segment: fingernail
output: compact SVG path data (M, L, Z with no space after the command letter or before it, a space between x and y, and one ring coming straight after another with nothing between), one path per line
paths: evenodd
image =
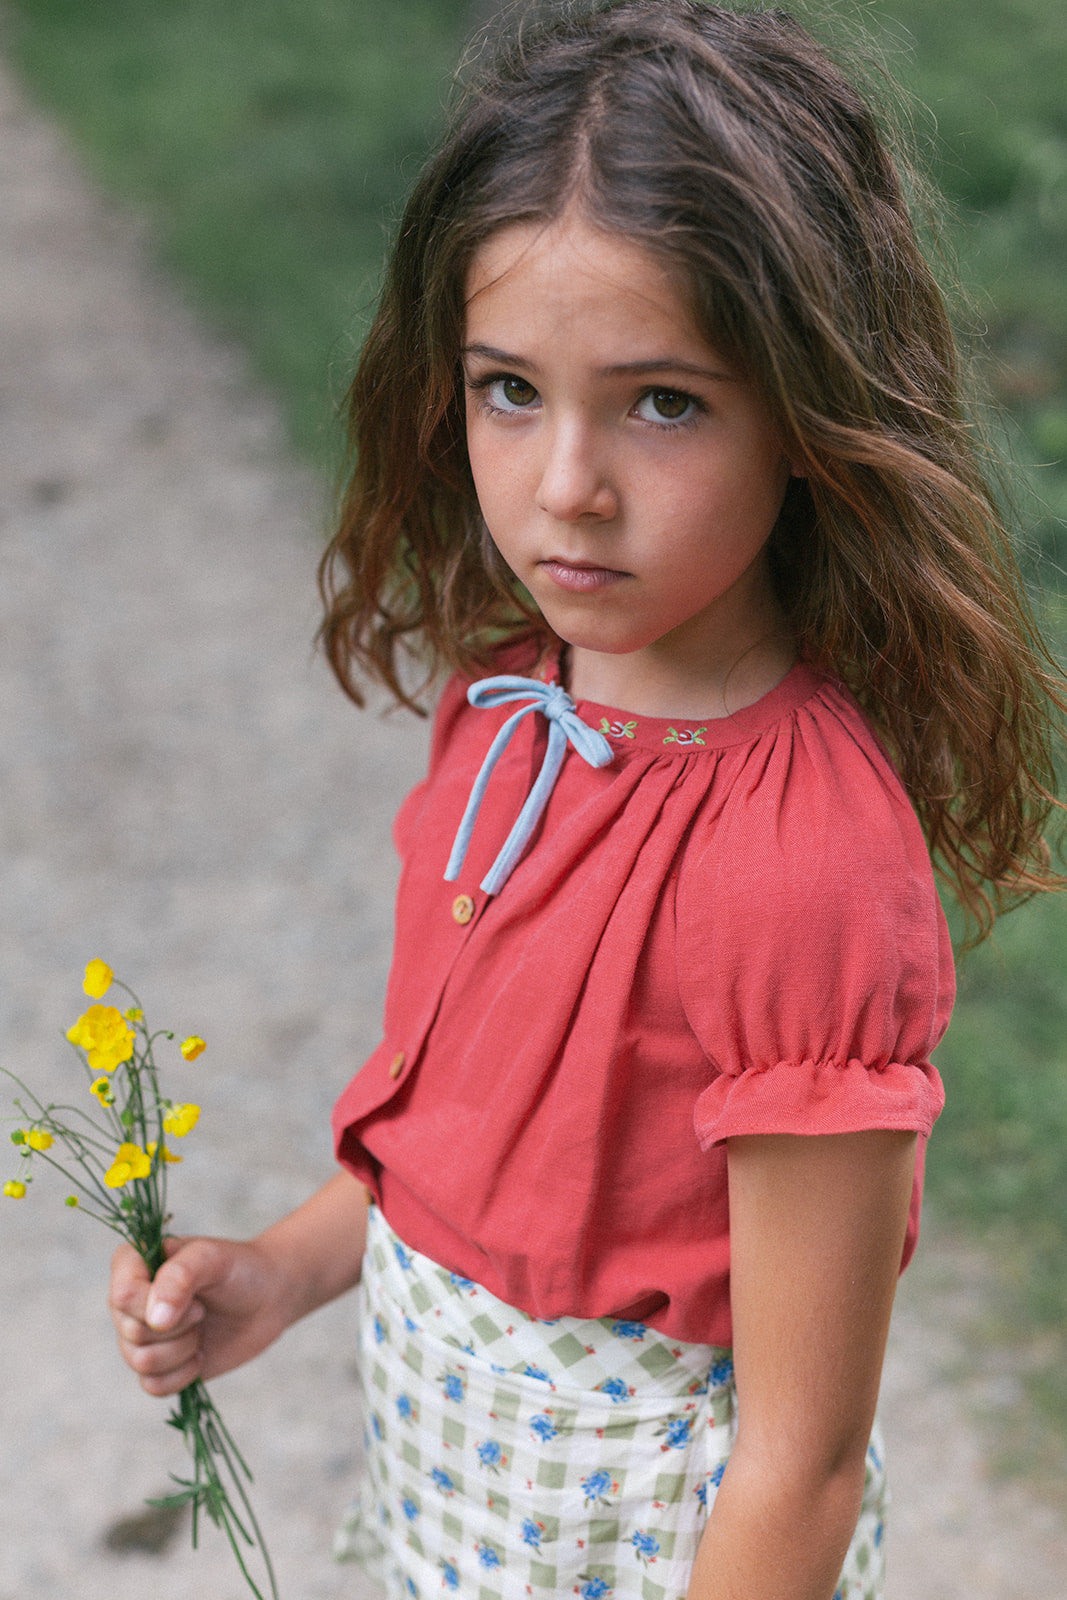
M177 1309L171 1304L162 1300L154 1303L152 1307L148 1310L146 1319L150 1327L157 1330L164 1330L177 1319Z

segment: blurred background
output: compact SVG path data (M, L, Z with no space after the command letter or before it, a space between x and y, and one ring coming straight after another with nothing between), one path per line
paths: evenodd
M0 142L0 465L4 466L0 702L5 804L0 924L0 1062L50 1084L64 1060L53 1040L78 1011L83 963L100 954L135 985L158 1024L205 1034L210 1053L175 1077L175 1093L206 1102L203 1137L175 1188L200 1229L253 1230L302 1197L330 1167L325 1118L335 1092L374 1042L389 934L388 818L421 763L424 729L408 719L353 714L309 657L316 616L312 574L340 458L337 408L374 302L384 247L403 195L438 128L460 53L505 10L486 0L91 0L2 0ZM791 8L907 90L912 141L948 200L938 248L964 339L972 344L1012 473L1024 567L1056 650L1064 653L1067 538L1067 14L1061 0L836 0ZM929 1154L927 1251L929 1319L957 1328L950 1354L995 1485L1023 1481L1044 1507L1063 1500L1067 1459L1067 899L1046 898L1015 913L961 967L960 1004L939 1060L949 1099ZM165 1484L169 1444L145 1445L149 1415L105 1347L100 1287L107 1247L60 1210L42 1180L26 1205L0 1208L6 1344L0 1594L93 1596L102 1522ZM307 1419L333 1384L347 1392L346 1323L325 1321L293 1357L222 1396L255 1433L271 1383L286 1396L284 1427L256 1439L271 1494L297 1478L320 1504L286 1556L294 1596L357 1594L351 1582L310 1568L355 1465L346 1433L325 1453ZM159 1530L128 1535L134 1567L158 1599L189 1592L191 1567L167 1579L148 1552ZM224 1562L195 1568L200 1593L236 1595ZM93 1433L93 1407L102 1397L122 1426Z

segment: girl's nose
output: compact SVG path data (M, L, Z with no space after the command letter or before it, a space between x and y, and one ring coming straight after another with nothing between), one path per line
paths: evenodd
M546 453L537 495L538 506L554 519L563 522L575 522L586 516L605 521L618 513L618 497L604 452L600 450L587 428L579 427L558 427L546 441Z

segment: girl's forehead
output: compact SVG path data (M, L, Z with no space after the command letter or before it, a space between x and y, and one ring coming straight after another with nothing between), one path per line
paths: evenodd
M549 223L522 223L506 227L491 235L475 253L466 280L466 322L468 337L482 324L518 319L532 323L540 316L566 319L583 328L617 322L706 343L692 310L691 299L680 273L671 270L664 260L643 244L598 227L571 213Z
M633 281L668 282L670 277L662 261L644 245L586 221L581 214L570 210L550 222L527 222L508 225L494 232L476 251L468 273L466 289L468 302L493 284L518 273L525 281L549 282L554 277L567 281L577 277L590 277L616 284L625 290Z

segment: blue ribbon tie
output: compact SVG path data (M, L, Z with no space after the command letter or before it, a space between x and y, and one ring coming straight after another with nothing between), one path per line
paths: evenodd
M540 771L501 850L480 886L485 893L496 896L507 880L542 816L559 774L569 742L592 767L600 768L611 762L615 753L605 737L580 719L569 695L558 685L519 676L499 675L474 682L468 690L468 702L476 708L490 708L521 699L530 702L511 715L498 730L474 782L443 878L454 882L462 869L473 830L492 771L524 717L535 711L543 712L549 723L547 748Z

